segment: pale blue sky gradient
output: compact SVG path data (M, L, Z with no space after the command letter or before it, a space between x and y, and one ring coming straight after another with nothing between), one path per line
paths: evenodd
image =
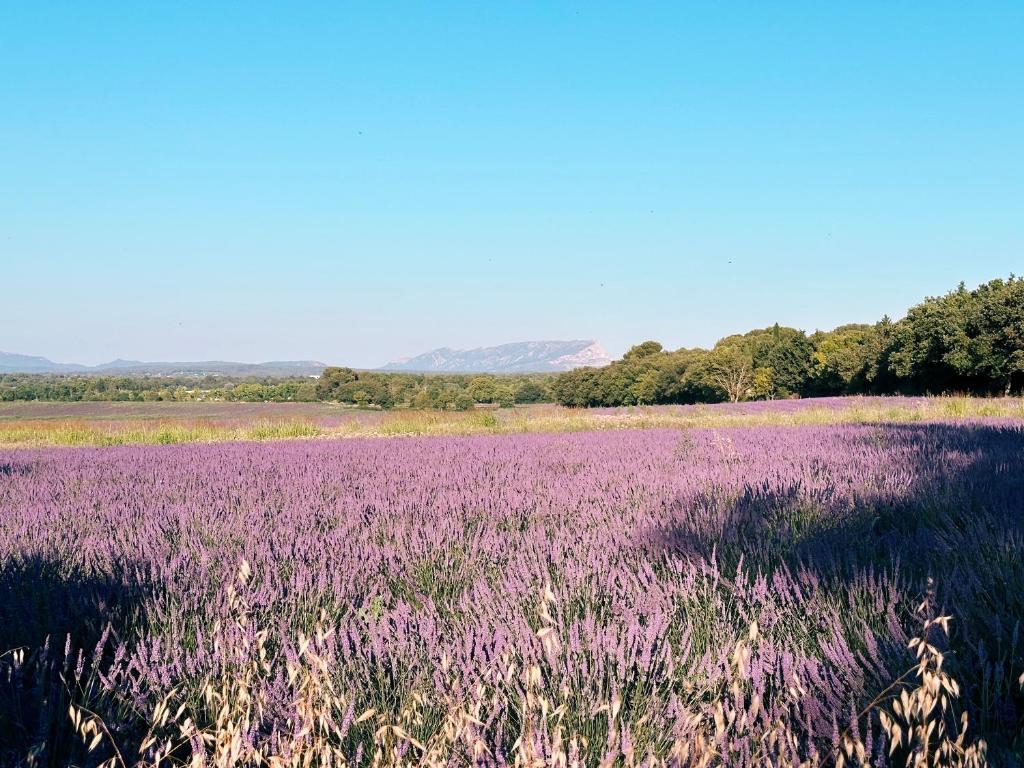
M529 339L596 338L615 354L648 337L672 347L711 344L718 336L778 321L809 330L897 314L926 295L1024 269L1024 2L514 3L0 2L0 349L92 364L112 358L264 360L310 358L369 367L441 345L466 347Z

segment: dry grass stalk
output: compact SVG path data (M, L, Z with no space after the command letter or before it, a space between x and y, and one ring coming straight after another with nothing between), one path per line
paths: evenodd
M524 692L517 704L521 728L508 761L518 768L585 768L595 746L566 726L569 689L560 685L556 702L549 697L551 674L536 663L520 672L516 660L506 658L492 680L478 687L469 701L447 702L442 721L425 740L412 735L423 732L430 703L421 695L412 696L394 718L370 708L353 719L351 699L334 689L328 664L318 652L328 635L322 631L299 638L298 659L286 663L287 679L295 696L290 717L272 752L255 745L266 714L258 680L275 672L279 659L268 650L267 630L256 629L244 593L251 572L244 561L228 594L234 626L216 636L225 663L220 674L205 685L199 708L190 714L185 703L175 707L173 690L154 710L149 731L134 761L121 754L101 718L82 706L71 706L71 721L89 752L106 742L112 754L98 768L342 768L357 764L378 768L423 767L487 763L494 757L485 737L486 710L520 678ZM872 766L866 745L846 732L832 754L821 756L803 744L794 722L784 718L766 722L762 701L748 686L750 662L758 648L759 630L756 621L735 647L730 660L731 680L723 691L701 691L681 717L681 728L662 754L636 753L629 744L628 730L622 720L623 702L616 696L590 713L607 715L607 735L599 765L725 768L736 763L740 743L758 745L746 764L777 768ZM870 719L876 713L889 742L888 763L909 768L982 768L987 765L985 741L967 741L967 714L954 715L961 689L945 667L945 656L930 639L937 629L948 633L950 616L932 616L932 592L918 608L923 631L909 644L918 661L914 667L873 701L859 717ZM552 658L559 646L556 598L549 583L540 590L538 637L547 656ZM373 728L373 755L345 751L346 736L351 725ZM788 693L793 709L804 694L799 679L791 680Z
M941 629L944 636L949 634L950 616L933 614L934 586L929 580L928 592L916 611L922 620L922 632L910 641L909 648L916 654L917 664L912 670L917 685L895 685L889 697L889 707L883 707L879 699L872 703L872 708L877 707L878 717L889 742L888 755L895 765L916 768L982 768L987 765L987 746L984 740L967 741L969 719L966 710L957 718L954 713L960 694L960 686L944 667L945 655L931 640L935 629ZM836 763L837 767L866 765L863 743L846 734Z

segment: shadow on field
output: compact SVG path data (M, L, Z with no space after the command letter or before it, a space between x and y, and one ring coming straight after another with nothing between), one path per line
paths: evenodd
M30 473L31 469L30 465L24 464L16 464L12 462L2 462L0 465L0 477L10 477L16 475L26 475Z
M802 570L841 594L869 572L891 574L908 587L909 602L924 591L928 577L934 577L941 609L954 615L952 642L965 692L972 706L974 721L992 736L1017 734L1024 725L1024 701L1016 678L1024 671L1024 430L1008 424L867 424L849 431L845 456L827 456L816 482L769 480L743 487L737 494L704 493L672 507L672 524L652 534L651 548L689 558L716 558L724 573L733 574L741 559L746 570L769 573L781 567ZM826 464L834 459L837 464L864 462L864 475L848 482L832 476ZM906 464L879 465L879 456L889 451L912 459ZM910 631L915 628L907 606L896 607ZM881 474L886 482L873 482Z
M0 766L23 764L33 747L38 749L33 766L67 765L75 745L68 715L69 688L78 688L77 674L89 679L95 660L101 667L110 660L113 644L140 626L145 588L127 566L110 575L67 575L58 563L35 557L4 563L0 568L0 653L25 648L24 661L16 664L13 652L0 657Z
M679 501L672 510L672 523L650 535L651 549L688 556L710 557L713 553L726 564L735 564L741 554L746 562L769 570L779 564L812 566L824 575L836 575L871 564L930 573L951 559L965 561L965 554L997 545L1020 549L1024 532L1024 430L1008 426L927 424L894 424L865 427L849 436L849 453L864 452L866 465L871 451L904 444L916 461L911 465L876 466L854 483L832 482L812 488L803 482L748 484L733 495L712 491ZM889 484L873 488L870 473L889 474Z

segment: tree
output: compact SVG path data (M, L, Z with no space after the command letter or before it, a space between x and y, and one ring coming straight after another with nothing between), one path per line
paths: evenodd
M484 403L490 403L495 402L497 395L498 388L494 377L487 376L475 377L469 382L468 389L469 396L473 398L475 402Z
M971 296L962 283L958 288L942 297L931 297L910 309L905 317L894 325L891 348L887 352L888 364L903 390L918 392L968 391L972 383L962 374L970 368L966 346L968 341L966 330Z
M876 341L879 332L876 327L865 324L852 324L839 327L829 332L816 331L810 338L814 350L811 358L810 389L815 395L834 395L865 391L868 385L870 368L878 353Z
M388 375L379 373L358 373L348 368L327 368L318 380L316 390L318 399L355 404L359 406L375 405L385 409L393 407L394 399L390 391Z
M684 403L862 392L887 393L968 392L1005 394L1024 388L1024 280L1012 276L1007 280L994 280L968 291L963 285L943 296L927 298L896 323L886 318L873 325L849 325L807 336L802 330L776 325L721 339L712 350L694 349L667 350L651 339L631 347L620 359L603 368L583 368L548 377L388 374L354 371L348 368L327 368L315 385L316 398L389 407L397 403L417 407L453 408L460 394L478 403L539 402L551 398L568 407L612 406L657 403ZM182 398L180 388L116 379L108 386L57 377L42 384L20 385L0 391L3 399L123 399ZM310 387L262 381L250 387L222 381L217 389L198 390L214 397L285 400L309 397Z
M585 367L568 371L558 376L552 386L552 393L559 404L569 407L589 407L603 404L600 394L601 382L601 369Z
M774 380L774 370L770 367L763 367L754 369L750 391L751 396L757 399L764 399L768 400L773 399L776 391L776 386Z
M994 280L968 291L963 284L941 297L931 297L909 310L905 318L893 325L885 359L901 390L917 392L964 391L1007 394L1024 382L1024 280L1012 276L1007 280Z
M663 351L663 347L659 342L648 340L632 347L623 356L622 361L635 360L659 353Z
M532 380L528 380L521 383L515 392L515 402L522 404L543 402L549 398L547 391L538 383Z
M656 366L644 369L630 386L630 397L635 404L642 405L652 404L658 401L662 373Z
M633 390L633 386L640 375L645 369L646 359L640 360L633 358L629 360L624 359L598 370L597 376L598 388L597 402L602 405L613 406L633 405L637 402Z
M337 400L338 391L345 385L357 380L357 376L351 368L337 367L327 367L323 372L317 382L316 391L318 400Z
M752 352L743 337L733 336L719 341L714 348L701 363L699 373L700 378L710 386L721 390L730 402L737 402L749 397L754 375L754 362Z
M657 403L683 403L716 402L722 400L725 395L721 390L708 384L702 377L702 364L709 354L709 350L697 349L682 349L665 354L659 362L659 368L661 375L658 387Z
M992 390L1009 396L1015 387L1024 386L1024 279L1011 276L1008 281L994 280L981 286L972 293L973 298L964 331L966 342L950 362L959 372L987 380Z
M781 326L777 323L770 328L752 331L744 335L752 355L754 368L771 368L771 391L764 394L766 398L788 397L805 393L810 379L813 345L802 331L792 328Z
M474 407L475 403L472 397L466 392L458 392L453 399L451 404L453 409L459 411L466 411L470 410Z
M511 387L507 385L502 385L498 387L497 386L494 398L494 402L498 404L500 408L512 408L515 404L515 395Z
M317 398L317 392L316 383L312 381L305 381L297 388L294 400L302 402L314 402Z

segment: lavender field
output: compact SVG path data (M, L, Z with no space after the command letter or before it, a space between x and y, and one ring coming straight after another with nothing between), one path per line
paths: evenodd
M464 412L421 409L369 410L329 403L155 402L0 402L0 449L33 447L138 445L313 438L341 438L385 436L439 436L536 433L663 428L681 429L862 423L900 423L943 420L1008 419L1024 420L1024 402L1021 398L945 396L933 397L853 396L685 405L638 406L610 408L570 408L546 404L499 408L487 406Z
M891 744L876 714L862 712L916 661L906 644L921 628L915 609L933 578L936 608L954 616L948 637L934 640L960 685L973 737L986 739L992 764L1019 765L1024 704L1018 680L1024 665L1024 423L1013 418L970 421L575 433L24 450L0 452L0 649L25 647L34 664L5 657L0 689L0 758L14 763L35 746L38 764L94 764L114 754L107 738L87 757L69 729L68 697L101 714L122 752L135 754L153 708L168 692L198 712L202 686L239 661L224 650L233 631L291 664L303 654L299 633L330 630L313 642L335 689L345 694L334 736L352 763L369 763L387 722L404 722L409 741L397 749L409 762L443 725L451 702L476 701L471 729L477 749L446 755L444 762L511 763L525 734L542 758L564 731L580 764L664 758L691 765L672 745L692 730L694 713L713 721L715 703L725 699L746 725L726 724L714 765L832 764L845 733L865 744L864 764L886 765ZM240 738L272 750L292 729L295 691L282 667L268 663L252 682L264 709ZM787 760L762 761L758 737L782 721L793 741L774 749ZM243 559L254 574L237 592L229 589ZM527 729L528 710L539 700L543 711ZM742 665L743 688L731 682Z

